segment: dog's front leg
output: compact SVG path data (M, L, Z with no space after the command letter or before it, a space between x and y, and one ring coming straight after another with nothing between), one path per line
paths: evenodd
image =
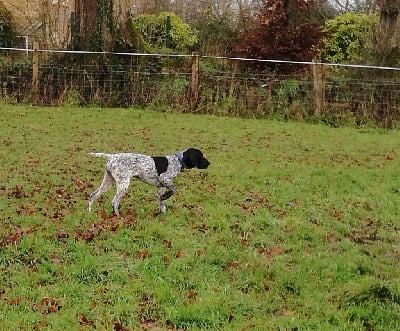
M166 211L165 199L162 199L162 197L164 194L164 187L157 187L157 192L158 204L160 213L165 213Z
M176 191L175 187L173 183L173 178L166 176L161 175L160 177L160 181L161 185L165 187L168 190L160 196L160 198L162 201L169 199Z
M175 186L174 188L173 182L171 177L161 176L160 179L160 183L162 186L158 191L159 206L161 212L165 212L166 210L165 203L164 201L170 198L176 191ZM166 191L164 190L164 186L168 190Z
M169 187L168 191L163 194L162 193L161 200L163 201L168 199L176 192L175 188L170 189Z

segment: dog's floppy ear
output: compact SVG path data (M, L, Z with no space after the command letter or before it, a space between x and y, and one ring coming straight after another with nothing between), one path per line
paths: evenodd
M186 168L190 169L196 167L196 160L195 153L196 155L196 150L192 148L189 148L183 152L183 163L185 167Z

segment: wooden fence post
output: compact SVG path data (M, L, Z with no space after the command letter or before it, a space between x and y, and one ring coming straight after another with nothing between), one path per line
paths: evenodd
M199 96L199 55L195 53L192 53L192 59L191 86L191 101L190 99L191 108L193 109L197 104Z
M315 108L314 113L315 116L319 116L323 113L324 107L324 87L322 69L322 65L317 63L320 62L315 59L313 60L314 64L312 64L313 79L314 85L314 104Z
M231 73L230 73L232 78L230 83L229 94L229 98L231 101L234 97L235 87L236 86L235 82L235 78L238 71L239 66L239 62L236 60L230 60L230 69Z
M38 104L39 92L39 50L38 52L39 47L39 43L35 40L33 43L33 48L32 69L32 102L34 105Z

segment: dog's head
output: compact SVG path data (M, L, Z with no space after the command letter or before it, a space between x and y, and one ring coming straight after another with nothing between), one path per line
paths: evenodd
M206 169L210 164L210 162L204 157L202 152L198 149L194 148L190 148L183 152L183 156L182 160L185 167L190 169L191 168Z

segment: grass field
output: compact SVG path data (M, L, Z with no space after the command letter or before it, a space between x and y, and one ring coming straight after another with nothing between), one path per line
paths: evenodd
M155 112L137 109L59 108L41 108L0 104L0 330L176 330L181 329L262 330L400 330L400 248L399 244L400 214L400 132L375 129L331 128L319 125ZM186 171L175 181L178 193L168 201L168 213L158 216L154 188L140 182L132 182L127 196L121 202L121 218L111 217L112 190L94 204L92 214L86 210L88 196L101 182L105 160L87 156L88 151L116 152L129 151L156 155L171 154L190 146L202 148L212 164L206 171L194 170Z

